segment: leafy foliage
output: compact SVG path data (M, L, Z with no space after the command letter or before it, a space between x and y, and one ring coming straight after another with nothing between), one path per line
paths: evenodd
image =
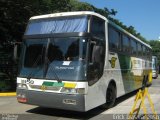
M151 45L152 49L152 54L153 56L157 56L158 60L158 65L160 65L160 41L156 40L150 40L149 43Z
M117 13L117 11L113 9L109 10L108 8L100 9L90 4L85 2L81 2L78 0L26 0L28 1L24 0L0 0L0 34L1 38L0 43L0 49L1 47L3 48L12 44L12 42L18 41L22 41L22 37L23 35L28 21L31 16L39 15L44 14L48 14L57 12L74 11L94 11L106 17L115 23L142 40L143 41L148 43L148 42L141 34L137 32L133 26L129 26L129 27L125 25L120 21L116 19L115 19L111 16L115 16ZM158 48L157 48L152 52L158 51ZM153 42L152 44L156 42L151 41Z
M77 11L94 11L106 17L120 26L124 29L136 36L145 42L147 42L147 40L138 33L137 32L133 26L128 27L118 20L111 17L117 15L117 11L113 9L109 10L108 8L100 9L90 4L85 2L81 2L78 0L0 0L0 37L1 35L0 42L0 49L1 71L2 69L4 70L0 72L5 72L11 81L14 79L13 73L8 69L10 66L11 70L15 66L11 60L12 56L13 48L13 42L20 42L22 41L22 37L25 31L26 26L28 21L31 16L46 14L54 13L56 12ZM153 54L159 56L160 58L160 50L158 46L160 46L160 42L155 41L151 41L150 43L153 48ZM3 65L7 69L2 68ZM5 62L4 63L4 64L1 63ZM160 60L159 63L160 65Z
M123 23L116 19L114 19L110 16L115 16L117 13L118 12L113 9L109 10L108 8L101 9L97 8L92 5L88 4L90 3L81 2L78 0L26 0L28 1L24 0L1 0L0 3L0 18L1 16L0 23L0 31L1 41L0 45L3 46L11 42L17 41L21 41L28 21L31 16L53 13L57 12L74 11L94 11L106 17L107 17L114 22L119 25L126 30L130 32L134 35L138 37L144 41L146 41L146 39L142 37L139 33L137 33L133 26L128 26L130 27L125 26Z

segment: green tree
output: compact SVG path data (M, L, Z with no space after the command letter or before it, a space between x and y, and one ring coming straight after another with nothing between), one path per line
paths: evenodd
M79 0L70 0L70 11L93 11L93 6L85 2L79 2Z
M0 58L1 62L0 66L2 63L2 61L5 61L6 63L11 60L11 58L13 50L13 42L17 41L20 42L22 41L23 35L25 31L27 23L30 17L38 15L54 13L58 12L75 11L93 11L98 13L106 17L112 21L116 24L120 26L124 29L130 32L142 40L146 42L145 38L141 36L141 34L137 32L133 26L128 27L118 20L113 18L117 13L117 11L113 9L110 10L106 7L102 9L97 8L94 6L90 4L85 2L81 2L78 0L0 0L0 34L1 38L0 43ZM152 45L153 43L150 45L155 46L153 51L155 54L160 56L159 53L159 49L156 42ZM13 77L11 73L7 69L6 74L10 77L8 78L13 79ZM9 63L13 64L12 62ZM7 66L7 63L6 65L3 66Z
M152 49L152 54L153 56L157 56L158 60L158 64L160 65L160 41L156 40L150 40L149 43L151 45Z
M119 25L124 29L130 32L134 35L145 41L146 39L139 34L137 32L132 25L128 27L123 24L123 23L116 19L111 18L117 14L117 11L113 9L109 10L108 8L101 9L97 8L90 4L85 2L81 2L78 0L26 0L28 1L24 0L1 0L0 3L0 18L1 16L0 23L0 28L1 42L0 44L3 46L4 41L6 43L4 44L9 43L15 41L21 41L28 21L31 16L39 15L44 14L48 14L57 12L74 11L94 11L108 18L112 21Z

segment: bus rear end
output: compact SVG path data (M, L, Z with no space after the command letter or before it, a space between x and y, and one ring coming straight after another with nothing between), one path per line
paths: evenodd
M155 80L158 76L158 67L157 62L158 64L157 57L156 56L152 56L152 78L155 78Z

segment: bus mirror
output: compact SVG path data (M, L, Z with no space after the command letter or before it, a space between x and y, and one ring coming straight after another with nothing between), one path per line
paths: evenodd
M14 51L13 55L13 59L15 62L18 58L18 52L17 54L18 50L18 45L16 43L14 46L14 50L13 53Z
M18 42L14 43L13 55L13 59L16 63L20 55L20 48L21 42Z

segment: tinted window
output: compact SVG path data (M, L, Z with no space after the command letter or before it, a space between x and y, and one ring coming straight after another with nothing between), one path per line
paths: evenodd
M95 17L92 18L91 27L91 32L93 35L98 37L104 40L105 38L105 21L99 18Z
M141 57L142 55L142 47L140 43L138 43L138 56Z
M144 57L146 57L146 47L144 46L142 46L143 54Z
M36 67L42 65L43 61L42 57L43 59L44 55L44 51L45 53L44 48L45 47L41 44L35 44L31 45L27 47L26 48L25 59L24 63L24 67L30 67L31 68Z
M27 77L42 78L44 74L43 75L44 69L42 68L44 68L46 48L47 46L47 39L28 39L24 41L23 45L23 49L22 49L20 65L19 71L19 75L22 77Z
M120 38L120 33L113 28L111 27L109 27L109 36L108 34L109 38L109 48L112 49L118 49L119 48Z
M125 35L123 35L122 38L122 48L124 52L129 52L130 50L130 43L128 42L130 42L128 37Z
M66 60L70 61L74 60L78 60L79 58L79 39L75 38L55 38L57 39L52 39L49 45L48 56L48 58L50 62L56 60L62 60L60 61Z
M132 55L136 55L137 53L137 44L135 40L131 40L131 53Z
M152 53L151 49L148 48L147 55L148 59L151 59Z

